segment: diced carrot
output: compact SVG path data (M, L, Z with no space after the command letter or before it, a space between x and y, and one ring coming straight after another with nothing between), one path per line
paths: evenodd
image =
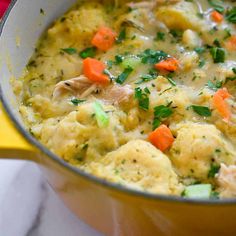
M230 94L227 89L228 88L221 88L223 89L219 89L215 94L215 95L219 95L220 96L224 99L226 99L232 96Z
M179 63L177 59L173 58L167 58L167 59L160 62L156 64L155 63L155 67L157 70L164 71L168 71L173 72L177 70L179 65Z
M108 50L112 47L115 42L117 34L111 29L107 27L101 27L97 32L93 38L91 44L92 42L92 45L103 51L107 51Z
M230 108L226 102L225 99L229 98L230 96L230 95L227 90L228 89L220 89L214 94L213 99L213 104L214 106L226 122L228 122L229 121L231 117L231 113Z
M155 130L151 133L150 133L148 138L151 143L159 149L164 152L166 150L170 147L171 147L172 143L174 142L174 138L169 128L165 125L161 125Z
M213 11L211 14L211 16L212 20L216 22L217 23L221 23L223 20L223 15L217 11Z
M231 36L225 43L225 45L226 49L228 49L230 51L236 51L236 35L233 35L235 36Z
M86 77L90 80L97 83L105 84L109 83L110 80L108 76L104 74L104 71L106 67L104 63L98 60L91 58L85 58L87 59L83 60L83 72Z

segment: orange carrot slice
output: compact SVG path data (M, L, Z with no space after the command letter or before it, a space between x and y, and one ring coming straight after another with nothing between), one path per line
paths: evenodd
M104 63L98 60L91 58L85 58L87 59L83 60L83 72L86 77L90 80L96 83L106 84L109 83L110 80L108 76L104 74L104 71L106 67Z
M219 89L215 94L215 95L219 95L220 96L224 99L226 99L232 96L230 94L227 89L228 88L221 88L223 89Z
M92 45L103 51L107 51L108 50L112 47L115 42L117 34L111 29L107 27L101 27L97 32L93 38L91 44L92 42Z
M165 125L162 125L157 128L157 129L150 133L148 138L151 143L159 149L164 152L166 150L170 147L171 147L172 143L174 142L174 138L169 128Z
M230 108L226 102L225 103L225 99L229 98L230 96L230 95L225 87L224 89L221 89L216 92L213 97L213 104L214 106L226 122L230 122L229 121L231 117L231 113Z
M211 16L212 20L216 22L217 23L221 23L222 22L224 17L223 17L222 13L221 15L218 11L213 11L211 14Z
M226 42L225 45L226 49L228 49L230 51L236 51L236 35L233 35L235 36L231 36Z
M167 58L167 59L160 62L156 64L155 63L155 68L158 70L162 71L166 71L173 72L177 70L179 66L179 63L177 59L173 58Z

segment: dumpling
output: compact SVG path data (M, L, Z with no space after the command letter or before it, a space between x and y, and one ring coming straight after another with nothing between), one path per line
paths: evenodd
M187 122L188 123L183 123L177 126L175 133L176 137L175 142L174 142L170 151L171 159L179 174L183 177L193 177L200 180L206 180L210 169L213 164L217 164L224 163L228 165L234 164L236 159L236 153L234 149L231 144L227 141L223 135L214 125L208 124L202 124Z
M182 185L178 182L178 178L172 167L171 163L168 157L149 143L147 141L139 140L132 140L127 143L119 148L115 151L109 153L98 163L90 163L90 172L96 175L106 179L110 181L115 182L121 183L131 187L156 193L165 194L175 194L179 195L182 190Z

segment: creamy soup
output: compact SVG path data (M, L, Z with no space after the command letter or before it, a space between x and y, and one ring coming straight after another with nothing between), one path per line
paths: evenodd
M70 164L101 178L135 189L158 194L177 195L189 198L220 198L236 196L236 84L236 5L235 1L177 0L160 0L140 2L96 0L92 1L80 1L64 15L54 22L39 41L22 77L13 82L15 92L20 101L19 110L31 134L57 155Z

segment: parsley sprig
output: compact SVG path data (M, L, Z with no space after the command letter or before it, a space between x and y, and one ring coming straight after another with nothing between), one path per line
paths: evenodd
M149 108L149 98L150 90L149 92L148 88L144 88L143 91L140 87L136 87L138 88L135 88L135 97L138 101L139 106L141 110L147 111Z
M154 115L153 126L153 130L154 130L160 126L163 120L164 120L173 114L173 109L171 107L163 105L159 105L154 108Z

